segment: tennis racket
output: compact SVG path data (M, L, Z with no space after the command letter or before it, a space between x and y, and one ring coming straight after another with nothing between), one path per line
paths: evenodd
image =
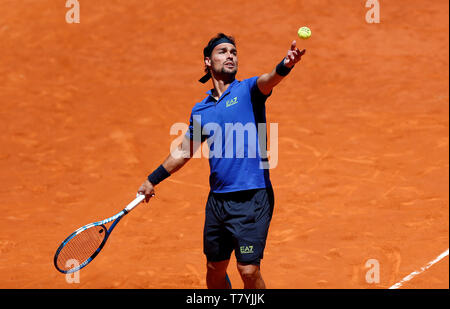
M121 211L115 215L107 219L86 225L78 229L67 237L58 248L54 257L54 264L57 270L65 274L76 272L89 264L99 253L104 246L109 236L114 228L121 219L145 199L145 195L137 194L137 197ZM108 230L105 225L111 222L113 222Z

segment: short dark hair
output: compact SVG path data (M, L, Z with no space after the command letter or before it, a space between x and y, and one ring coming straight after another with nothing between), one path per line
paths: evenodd
M222 39L226 39L236 46L235 40L234 37L227 35L223 33L218 33L217 35L210 39L207 45L204 49L203 51L204 57L210 56L212 51L211 47L218 41Z
M208 57L211 55L213 48L214 45L215 47L215 43L219 41L220 40L225 39L235 46L236 46L235 40L233 36L227 35L223 33L218 33L217 35L210 39L207 45L203 50L203 53L204 57ZM205 71L207 74L208 70L208 69L205 65Z

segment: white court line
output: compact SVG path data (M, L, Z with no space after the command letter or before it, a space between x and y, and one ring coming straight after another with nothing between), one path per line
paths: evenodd
M430 262L425 266L420 269L420 270L412 272L412 273L405 277L400 281L389 288L390 289L396 289L400 288L403 284L404 283L410 280L416 276L422 273L438 262L444 258L449 255L449 249L447 249L447 250L438 256L437 258Z

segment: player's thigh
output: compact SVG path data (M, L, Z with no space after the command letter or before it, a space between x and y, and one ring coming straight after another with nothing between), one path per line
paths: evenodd
M243 264L259 265L260 261L263 257L263 253L265 248L269 228L273 212L274 204L273 193L270 187L264 190L258 190L256 194L246 203L245 208L246 216L238 217L238 224L235 224L233 232L235 247L235 253L237 261Z
M230 257L233 250L233 238L231 233L226 229L223 218L221 217L222 207L220 199L218 199L212 194L210 194L206 205L204 229L203 238L204 252L209 262L219 262L229 260Z

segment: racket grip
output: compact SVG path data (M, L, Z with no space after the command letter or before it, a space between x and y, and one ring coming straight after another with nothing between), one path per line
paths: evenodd
M145 195L137 194L136 198L131 202L124 208L124 211L128 213L129 212L142 202L145 198Z

